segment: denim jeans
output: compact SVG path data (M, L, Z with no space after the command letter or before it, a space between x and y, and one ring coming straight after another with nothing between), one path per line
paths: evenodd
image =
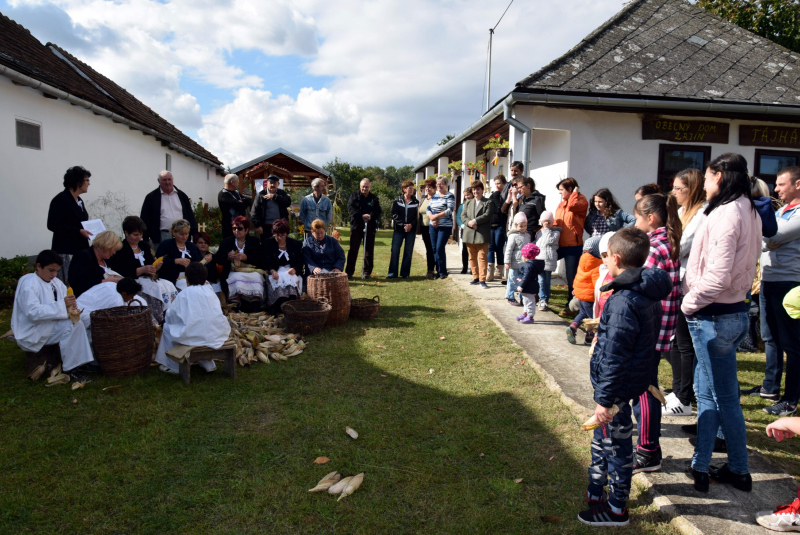
M435 227L431 225L429 226L430 231L431 243L434 253L434 258L437 269L440 276L447 276L446 254L445 249L447 241L452 233L452 226L443 226Z
M728 452L728 466L731 472L742 475L749 473L746 433L742 409L740 404L739 385L737 377L736 349L746 334L749 323L747 312L714 316L695 316L686 318L696 354L694 385L698 414L697 442L691 466L699 472L707 472L719 426L723 428Z
M540 287L539 296L540 301L548 302L549 300L551 288L550 289L551 281L551 276L552 272L548 271L542 271L538 276L538 282Z
M579 260L582 253L582 246L573 246L569 247L562 247L558 249L558 259L564 259L568 289L568 302L573 297L573 282L578 270Z
M519 284L515 279L517 278L517 269L509 268L507 282L506 299L515 299L515 292Z
M783 307L783 300L788 291L800 285L800 283L788 281L773 282L767 281L762 281L761 294L759 301L761 320L761 335L765 343L766 359L765 377L762 387L766 392L779 395L784 362L783 354L786 353L786 376L784 393L781 399L796 405L800 396L800 320L792 319Z
M495 264L495 255L496 257L496 262L498 266L504 266L504 248L507 237L504 225L499 226L491 229L491 239L488 252L488 264Z
M401 246L405 243L402 262L399 275L403 277L408 277L410 273L411 265L413 254L413 249L416 236L414 230L407 232L402 229L395 229L392 237L391 256L388 274L390 276L398 276L397 272Z

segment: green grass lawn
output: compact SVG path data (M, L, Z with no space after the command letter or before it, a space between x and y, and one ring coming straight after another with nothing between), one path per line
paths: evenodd
M555 533L591 533L574 518L584 503L590 436L525 361L521 350L448 281L425 281L423 259L415 257L411 279L388 282L381 279L351 282L353 297L381 296L381 314L370 322L353 321L308 337L309 349L291 361L240 368L238 378L195 372L190 386L153 368L144 376L127 379L96 378L82 390L72 391L69 386L44 387L24 379L23 353L9 342L0 342L0 429L0 533ZM672 533L670 526L645 496L631 500L632 526L619 533ZM306 492L332 469L348 475L367 473L359 491L337 503L334 496ZM383 230L376 239L376 275L386 274L391 233ZM7 330L10 311L0 313L1 331ZM344 434L346 425L359 431L357 441ZM332 459L322 467L312 463L320 455ZM101 389L114 384L123 387L110 393Z

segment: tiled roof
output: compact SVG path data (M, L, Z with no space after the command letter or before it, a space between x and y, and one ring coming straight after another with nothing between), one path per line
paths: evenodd
M161 139L174 144L212 162L221 165L220 161L211 153L183 133L124 89L56 45L50 43L44 45L31 35L28 30L0 13L0 64L99 106L158 132Z
M564 55L517 84L517 90L538 92L587 93L630 98L661 98L794 106L800 106L800 55L724 20L684 0L638 0L633 2Z

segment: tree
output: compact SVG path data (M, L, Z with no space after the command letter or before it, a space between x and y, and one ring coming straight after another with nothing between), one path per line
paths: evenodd
M697 5L712 13L758 35L766 38L795 52L800 52L800 3L796 0L699 0Z
M441 141L436 144L439 146L443 146L445 145L453 139L455 138L455 134L447 134Z

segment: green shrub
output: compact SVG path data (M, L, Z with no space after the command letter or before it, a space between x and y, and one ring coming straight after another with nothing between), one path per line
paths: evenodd
M19 279L24 275L33 272L27 256L20 255L10 259L4 258L0 258L0 293L13 294Z

